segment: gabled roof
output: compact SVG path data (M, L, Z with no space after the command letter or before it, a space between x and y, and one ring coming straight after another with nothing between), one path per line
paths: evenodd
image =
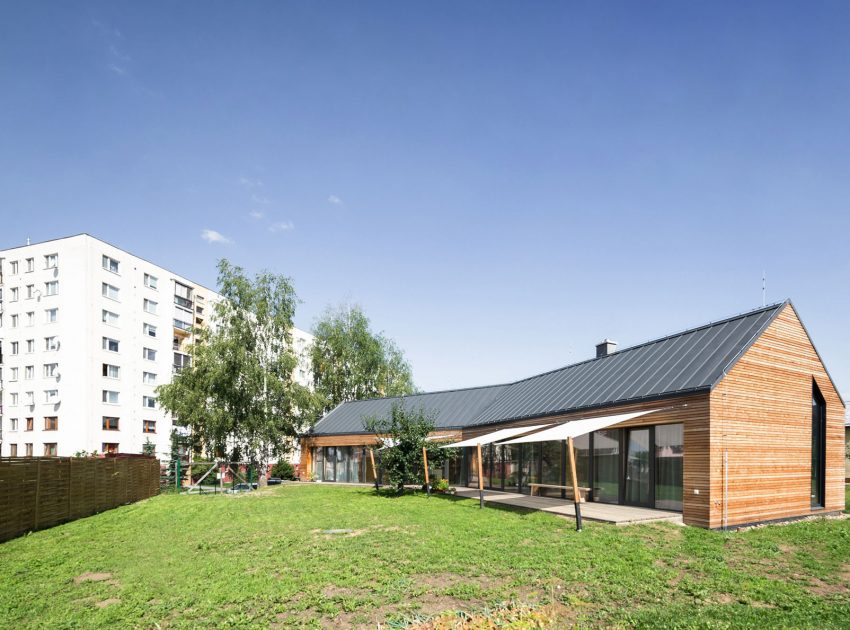
M783 302L689 330L516 382L474 420L473 425L548 415L651 398L711 390L788 302Z
M333 409L312 428L310 435L365 433L364 420L371 417L387 418L393 405L399 403L412 410L422 409L434 416L436 428L442 429L463 427L467 425L505 389L507 385L490 386L434 392L395 397L346 402Z
M452 428L561 414L566 412L711 390L789 302L785 301L615 352L605 356L581 362L515 382L510 384L344 403L327 414L312 430L313 434L363 433L363 418L373 416L386 417L393 404L400 401L435 414L437 428Z

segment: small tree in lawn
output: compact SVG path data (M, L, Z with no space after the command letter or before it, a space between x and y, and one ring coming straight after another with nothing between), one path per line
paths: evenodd
M196 343L191 347L192 365L177 374L172 383L158 387L159 401L162 407L174 415L177 423L190 429L188 447L214 455L222 454L231 460L246 459L263 471L271 458L283 456L291 446L293 439L315 413L311 393L292 379L297 360L292 348L291 332L296 301L295 292L288 278L270 273L262 273L251 279L239 268L222 259L219 264L219 292L222 299L215 304L210 328L194 329Z
M439 468L451 454L426 438L435 428L434 417L425 413L423 409L407 409L402 402L392 406L389 418L372 417L364 421L365 430L387 440L394 446L383 450L382 468L390 484L396 486L399 493L403 492L404 484L424 484L423 448L426 448L429 464Z

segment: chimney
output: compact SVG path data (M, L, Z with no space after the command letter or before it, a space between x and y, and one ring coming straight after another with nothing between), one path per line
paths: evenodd
M617 342L613 341L609 339L605 339L605 340L596 345L596 358L604 357L610 354L615 352L617 347Z

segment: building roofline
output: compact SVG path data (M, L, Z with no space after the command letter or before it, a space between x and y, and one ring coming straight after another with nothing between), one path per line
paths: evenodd
M0 249L0 253L8 252L24 248L82 237L87 237L104 244L119 250L131 256L133 256L147 263L158 267L173 275L183 279L199 287L218 295L218 291L174 271L148 259L138 255L112 243L89 233L84 232L67 236L54 238L23 245Z
M787 298L786 300L743 312L694 327L686 329L620 349L603 356L591 358L536 374L507 384L513 385L572 368L581 365L603 360L641 348L705 329L773 309L777 309L776 313L781 312L781 306L791 302Z

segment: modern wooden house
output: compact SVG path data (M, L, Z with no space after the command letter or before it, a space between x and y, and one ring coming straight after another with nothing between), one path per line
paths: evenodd
M594 430L574 438L579 485L588 489L586 500L680 511L686 524L715 528L795 518L844 510L844 404L792 303L787 301L622 350L607 340L598 346L596 358L509 384L346 403L329 412L302 440L302 470L306 476L327 481L372 482L368 451L379 444L377 437L364 431L364 418L386 415L395 403L423 409L436 415L436 435L455 440L477 438L483 443L482 483L488 489L528 492L532 484L567 485L566 440L531 443L486 440L498 430L521 426L548 427L592 418ZM470 447L441 473L453 484L478 487L479 469ZM554 497L564 492L554 487Z

